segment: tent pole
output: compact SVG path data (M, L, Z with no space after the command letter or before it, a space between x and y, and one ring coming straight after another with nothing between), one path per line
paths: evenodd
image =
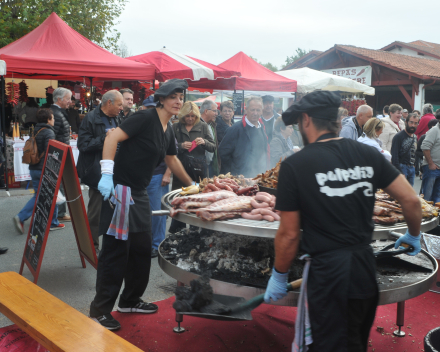
M1 90L0 88L1 96L1 105L2 103L1 112L1 129L3 140L3 144L0 149L0 152L3 152L3 155L6 155L6 133L5 122L6 118L5 113L5 81L4 76L1 76ZM6 192L10 191L9 190L8 178L6 160L5 158L5 164L3 169L5 170L4 178L5 180Z
M89 77L90 83L90 110L88 111L91 111L93 107L93 96L94 98L93 89L93 78L91 77Z

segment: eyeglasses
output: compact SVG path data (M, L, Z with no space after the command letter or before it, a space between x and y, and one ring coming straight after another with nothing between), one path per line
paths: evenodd
M217 113L218 110L216 109L206 109L212 111L216 113Z

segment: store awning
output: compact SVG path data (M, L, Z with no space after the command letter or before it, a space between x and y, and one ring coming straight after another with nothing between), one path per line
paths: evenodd
M0 49L0 60L6 61L8 68L8 77L21 78L71 80L82 80L82 77L91 78L95 80L113 80L117 81L128 80L154 80L155 66L129 61L111 53L95 44L68 26L56 13L52 13L43 23L31 32L12 43Z
M130 57L126 59L146 64L153 64L156 68L156 79L162 82L172 78L185 79L191 84L191 81L198 81L202 79L209 80L213 80L219 78L228 78L232 76L240 75L240 73L233 70L224 69L204 61L174 52L166 48L164 48L159 51L154 51L143 54Z
M375 89L367 85L357 82L353 80L308 68L301 68L299 69L285 70L277 72L276 73L284 77L296 80L298 85L297 88L297 92L304 94L316 90L339 91L353 93L360 93L370 95L375 95Z
M242 52L240 52L218 66L222 68L241 72L241 76L235 76L228 79L217 79L213 81L202 80L198 82L190 82L190 87L204 89L202 88L221 90L234 90L257 91L282 92L296 92L297 85L296 81L281 76L264 67Z

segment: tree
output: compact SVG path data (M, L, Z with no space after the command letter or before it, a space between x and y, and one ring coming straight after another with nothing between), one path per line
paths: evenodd
M128 47L124 41L121 41L116 49L115 51L114 49L114 54L115 54L123 58L125 58L131 56L132 56L131 52L128 48Z
M259 62L255 57L249 56L251 58L257 62L258 63L265 67L274 72L279 71L278 67L269 62L265 63Z
M303 56L309 53L312 50L306 50L299 48L297 48L296 51L296 55L294 56L288 56L285 61L286 62L286 66L289 65L297 60Z
M39 25L54 11L59 16L71 27L87 38L109 50L116 50L120 35L120 33L113 27L118 24L117 20L125 6L126 0L66 0L62 1L56 0L0 0L0 48L20 38L34 29Z

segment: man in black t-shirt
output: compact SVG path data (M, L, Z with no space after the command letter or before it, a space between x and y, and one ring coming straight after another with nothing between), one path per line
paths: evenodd
M419 120L418 116L411 113L406 118L405 125L405 129L397 133L394 137L392 141L391 153L392 157L392 164L405 176L409 183L413 186L415 177L415 162L417 143L417 138L414 134L417 128Z
M372 219L376 189L382 188L400 202L409 231L396 242L397 246L403 241L417 248L410 254L415 255L420 249L421 206L417 195L402 175L375 149L352 140L337 137L339 126L337 114L341 101L337 93L317 91L307 95L299 102L291 106L283 115L285 125L298 123L306 147L302 151L291 156L282 163L279 176L276 209L281 211L281 223L275 239L275 262L265 296L265 302L275 301L285 296L289 268L297 252L300 240L300 226L303 231L301 247L311 258L307 259L308 275L306 269L303 275L302 295L307 297L298 312L308 311L310 317L312 345L303 328L307 319L302 313L297 315L295 338L293 350L298 350L310 344L310 351L343 352L366 352L369 332L373 322L378 298L378 289L375 276L375 260L370 244L374 227Z

